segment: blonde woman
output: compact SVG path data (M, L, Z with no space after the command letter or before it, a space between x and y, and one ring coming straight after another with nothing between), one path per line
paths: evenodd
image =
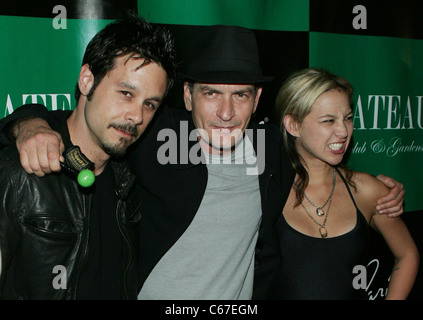
M353 90L349 82L324 70L314 69L306 69L292 75L281 88L277 97L276 105L281 113L281 124L285 144L292 164L296 172L295 181L282 214L277 223L277 227L282 253L282 263L278 278L273 289L272 297L284 299L345 299L364 298L364 291L353 288L354 266L366 263L362 260L366 247L369 226L381 233L395 258L394 265L386 299L406 299L413 285L418 271L419 256L415 243L401 218L391 218L376 213L376 200L387 192L387 187L377 179L367 173L350 171L342 162L351 141L353 130L353 112L351 106Z

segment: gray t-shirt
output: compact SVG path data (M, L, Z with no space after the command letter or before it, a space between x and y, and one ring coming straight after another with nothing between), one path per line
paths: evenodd
M246 175L246 168L251 166L254 150L249 139L245 139L245 147L241 144L241 152L235 152L227 156L212 156L207 160L208 180L206 190L199 209L190 225L184 233L165 255L161 259L147 279L137 299L203 299L218 300L251 299L253 283L254 263L254 254L261 217L261 205L258 179L258 175Z

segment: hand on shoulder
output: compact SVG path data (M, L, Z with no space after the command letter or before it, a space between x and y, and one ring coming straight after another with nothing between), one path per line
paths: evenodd
M389 191L388 187L378 179L368 173L355 171L352 179L356 186L356 191L354 197L358 206L363 213L372 215L377 214L376 208L378 199L388 193Z

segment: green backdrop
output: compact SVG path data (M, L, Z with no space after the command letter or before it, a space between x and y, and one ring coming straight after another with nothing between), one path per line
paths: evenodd
M422 113L423 35L422 20L423 2L408 0L397 1L309 0L108 0L95 1L77 0L64 0L59 3L66 9L66 29L57 28L57 13L52 12L58 1L2 0L0 4L0 119L24 103L39 102L51 109L72 109L75 105L73 94L85 46L96 32L127 8L136 10L150 21L166 25L174 33L181 69L189 48L189 42L201 26L215 24L240 25L254 30L258 41L263 72L276 78L264 89L255 119L278 123L273 106L276 93L285 78L294 71L309 66L324 67L349 79L355 87L354 104L354 143L349 163L355 170L366 171L373 174L384 173L404 183L406 189L404 218L419 247L423 244L421 233L423 205L422 199L423 175L423 117ZM369 289L369 298L380 298L380 289L385 289L391 264L385 262L378 272L382 281ZM183 107L181 86L176 85L170 93L168 102L174 107ZM414 297L423 297L421 275L413 291ZM360 18L353 10L358 4L367 10ZM384 246L376 242L378 257ZM354 19L366 28L354 28Z
M354 147L349 164L355 169L375 174L382 173L389 175L404 183L406 190L406 211L423 210L421 201L423 172L420 168L423 161L423 126L422 103L423 40L410 30L419 28L412 19L403 19L397 29L407 31L385 35L389 19L379 22L379 16L371 12L372 4L368 5L367 20L368 30L354 30L352 26L354 1L344 1L342 5L332 1L284 0L138 0L136 5L139 14L151 21L168 25L177 38L182 65L187 42L191 37L188 27L194 30L197 25L224 24L241 25L255 30L261 47L262 62L265 73L275 76L275 81L265 92L258 117L276 122L273 112L273 100L279 85L290 72L308 66L324 67L349 79L355 87ZM68 4L66 29L55 29L53 22L56 15L51 11L55 4L51 0L50 10L39 13L33 8L34 16L20 16L6 15L8 11L0 6L0 38L2 42L0 49L0 116L4 117L22 104L34 102L42 103L51 109L71 109L75 104L73 93L84 49L91 37L112 19L82 19L75 15ZM399 8L393 8L380 14L395 16ZM401 1L400 7L413 7L413 2ZM177 87L172 95L178 99L180 94Z

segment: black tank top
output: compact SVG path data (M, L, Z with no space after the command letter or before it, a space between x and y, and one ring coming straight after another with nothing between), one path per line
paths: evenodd
M281 267L270 297L274 299L288 299L323 300L335 299L345 300L366 298L364 290L357 290L353 288L353 280L357 275L352 272L355 265L366 265L364 260L369 229L367 221L357 206L346 181L342 174L337 170L345 184L351 197L357 212L357 223L351 231L339 236L325 239L308 236L292 228L286 221L282 214L277 222L277 229L282 255Z

